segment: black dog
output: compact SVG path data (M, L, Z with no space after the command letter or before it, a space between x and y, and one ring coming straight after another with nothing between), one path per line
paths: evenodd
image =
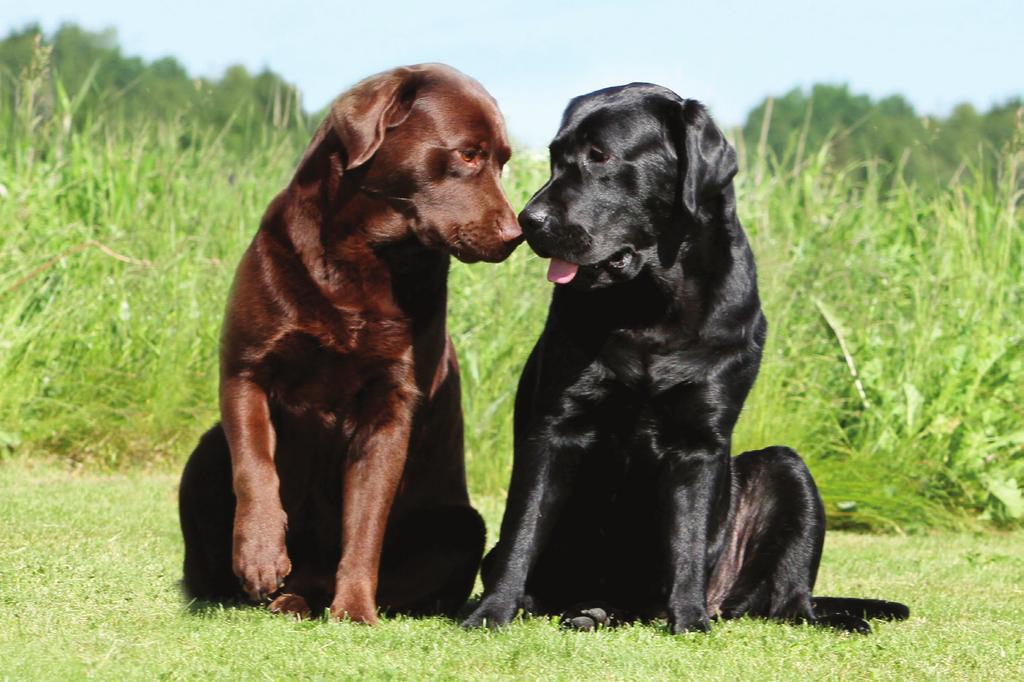
M525 367L516 397L514 469L499 542L484 562L485 597L464 625L497 627L508 622L519 608L544 614L568 611L567 623L588 628L617 616L624 619L666 617L673 633L708 629L710 617L758 616L831 625L853 631L870 631L864 617L905 618L909 609L895 602L812 597L825 531L823 505L810 473L796 452L779 446L730 458L731 433L759 367L767 327L758 296L754 258L736 215L732 178L737 171L736 154L700 104L653 84L630 84L574 98L550 147L552 176L518 217L532 249L551 260L548 276L556 285L546 326Z

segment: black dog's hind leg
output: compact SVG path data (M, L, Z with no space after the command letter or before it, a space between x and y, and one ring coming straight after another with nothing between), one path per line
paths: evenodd
M824 510L816 485L801 458L791 449L777 446L763 450L744 453L734 459L735 516L730 543L715 570L710 600L720 604L719 611L724 618L751 615L793 622L803 622L853 632L870 633L868 618L905 619L909 613L907 607L896 602L811 596L820 561L825 532ZM727 592L719 601L714 598L715 590Z
M870 629L864 619L833 612L820 618L813 606L812 593L821 557L825 531L824 509L816 486L801 458L791 449L777 446L762 450L743 453L734 459L734 518L727 546L714 570L709 591L709 606L726 619L747 615L791 622L806 622L866 633Z

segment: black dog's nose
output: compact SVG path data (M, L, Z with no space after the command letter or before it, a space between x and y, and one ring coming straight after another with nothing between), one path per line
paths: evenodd
M551 221L551 217L542 209L528 207L519 214L518 220L520 225L527 236L534 233L541 231L548 227Z

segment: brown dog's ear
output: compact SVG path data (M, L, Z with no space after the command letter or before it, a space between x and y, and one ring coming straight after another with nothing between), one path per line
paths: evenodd
M679 105L681 124L677 139L677 145L680 167L681 200L684 208L690 215L699 220L702 203L705 199L720 195L729 184L738 171L737 157L734 149L711 118L704 106L695 100L684 100Z
M345 153L344 170L350 170L363 164L371 158L383 141L387 129L395 127L405 121L411 110L419 80L413 70L408 68L399 68L362 81L337 99L331 106L329 118Z
M380 147L387 130L404 122L409 115L422 78L420 73L410 68L402 67L365 79L343 94L332 103L329 113L314 134L297 168L293 184L295 190L303 192L316 191L326 178L329 185L336 182L341 173L366 163Z

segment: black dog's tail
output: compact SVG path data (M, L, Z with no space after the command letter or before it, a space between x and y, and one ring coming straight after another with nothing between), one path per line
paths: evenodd
M817 618L827 620L837 617L862 620L873 619L880 619L893 621L906 620L910 613L909 607L904 604L887 600L832 597L816 597L812 598L813 610Z
M843 631L867 634L872 631L867 619L904 620L909 617L909 608L901 603L883 600L833 597L812 597L812 605L814 616L814 623L819 626L831 627Z

